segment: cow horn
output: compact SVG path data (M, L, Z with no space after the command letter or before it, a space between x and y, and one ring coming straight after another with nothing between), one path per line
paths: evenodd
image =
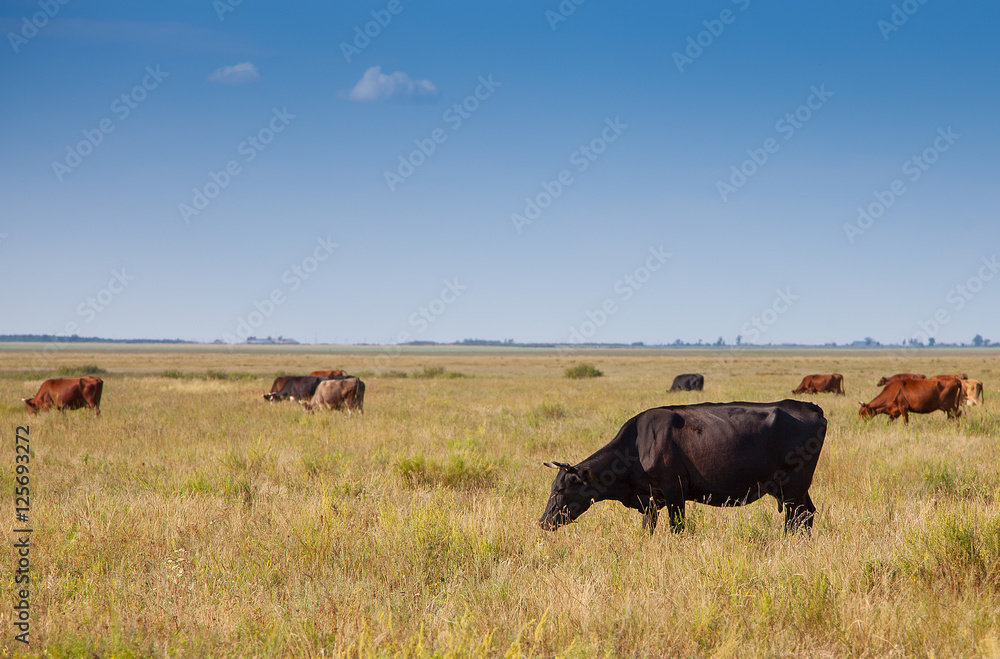
M570 473L576 473L577 469L568 463L562 462L545 462L544 465L545 466L556 469L564 470Z
M859 405L863 406L866 404L862 401L858 401Z

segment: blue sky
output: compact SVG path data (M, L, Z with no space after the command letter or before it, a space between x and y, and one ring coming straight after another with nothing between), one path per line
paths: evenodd
M988 2L909 2L769 3L747 0L696 3L451 2L241 3L30 2L15 0L0 5L0 78L3 82L0 222L1 332L215 340L269 335L336 343L483 338L528 341L672 342L676 340L841 343L869 336L888 343L910 338L968 342L976 332L1000 341L996 157L1000 146L997 23L1000 7Z

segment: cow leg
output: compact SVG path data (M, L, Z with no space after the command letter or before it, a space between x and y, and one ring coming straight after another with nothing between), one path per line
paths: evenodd
M800 500L796 500L790 499L783 502L785 509L785 534L796 532L803 529L810 534L816 510L816 508L806 492Z
M651 497L647 506L644 511L643 522L643 528L648 530L652 535L658 522L659 508L666 506L671 532L678 533L684 531L685 503L683 499L668 502L658 501Z
M654 533L658 519L658 508L655 502L651 498L643 515L643 529L648 531L651 536Z
M672 532L679 533L683 531L685 527L685 502L682 499L681 501L667 504L668 516Z

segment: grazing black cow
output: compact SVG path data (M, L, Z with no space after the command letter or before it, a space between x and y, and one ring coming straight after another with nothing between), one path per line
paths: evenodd
M545 463L560 470L553 483L549 500L539 523L543 529L554 530L579 518L595 501L615 500L644 514L643 526L653 533L660 508L667 506L672 531L682 530L686 500L717 506L737 506L752 503L767 493L777 498L779 513L784 507L786 532L811 527L816 509L808 494L828 426L820 406L789 399L771 403L739 402L668 406L647 410L627 421L612 441L579 464Z
M670 391L674 391L695 390L699 391L703 390L704 382L704 377L700 374L682 374L675 377Z
M269 401L281 401L286 399L297 400L310 400L314 394L319 383L329 378L313 376L286 376L284 381L279 384L276 380L271 392L262 396ZM272 390L277 386L277 391Z

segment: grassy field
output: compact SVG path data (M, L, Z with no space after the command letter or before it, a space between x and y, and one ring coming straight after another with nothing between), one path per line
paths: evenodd
M14 426L30 423L32 453L32 643L28 652L48 656L354 656L999 657L1000 648L1000 353L986 350L922 350L909 355L877 350L631 350L560 353L541 350L409 349L390 355L379 349L80 346L42 353L36 344L0 350L0 486L5 546L13 544ZM610 440L624 421L644 409L669 403L786 399L805 373L843 372L847 396L798 396L822 405L830 424L811 493L819 509L812 537L782 535L782 519L772 498L735 510L689 504L686 531L643 534L640 515L615 503L598 503L577 522L552 534L537 527L554 474L542 461L579 461ZM911 416L911 424L858 421L856 401L874 398L878 377L898 372L968 373L986 383L986 404L949 423L943 413ZM269 404L260 398L275 375L328 368L363 374L367 387L364 418L335 412L306 414L295 403ZM46 378L89 364L106 370L101 417L82 411L29 416L21 402ZM0 653L21 652L11 621L12 549L3 558ZM705 374L706 391L666 394L673 375L693 370ZM583 361L594 363L605 376L578 380L563 378L564 368Z

